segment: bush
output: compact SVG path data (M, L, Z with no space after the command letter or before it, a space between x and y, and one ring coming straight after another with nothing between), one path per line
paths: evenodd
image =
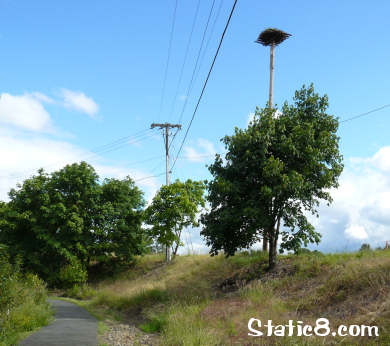
M360 250L358 251L370 251L371 249L370 244L366 243L363 243L361 246Z
M73 298L81 300L85 299L89 299L93 298L96 294L96 291L92 288L85 284L81 285L74 285L66 290L65 291L63 295L67 297Z
M68 288L78 284L82 284L86 282L87 278L87 271L78 260L72 259L69 264L66 265L61 268L58 277L59 283L61 287Z
M44 282L35 275L31 274L22 275L20 271L20 262L11 264L4 247L0 247L0 345L12 345L16 344L22 333L30 331L47 324L52 316L52 312L46 300L47 296L46 288Z

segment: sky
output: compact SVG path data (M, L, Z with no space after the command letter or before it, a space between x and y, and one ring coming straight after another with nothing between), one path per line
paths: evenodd
M234 0L177 0L159 1L155 0L135 1L54 1L0 0L0 200L7 200L7 192L42 167L49 172L61 168L66 164L85 160L95 167L101 178L131 176L145 193L145 197L149 202L160 186L165 183L165 169L163 139L158 129L150 130L152 122L182 123L183 129L175 136L171 149L171 165L174 160L193 112ZM254 42L261 31L273 26L293 35L275 51L274 103L292 102L294 91L313 82L316 91L329 97L329 112L342 120L390 104L390 55L388 17L390 2L386 1L271 1L239 0L200 105L170 179L210 179L206 165L211 163L215 153L225 152L220 138L233 133L235 127L245 127L256 106L264 107L268 99L269 77L269 49ZM318 249L322 251L342 251L358 249L364 241L374 247L383 245L390 237L390 106L378 111L341 124L338 133L345 166L338 189L332 192L334 203L329 207L321 205L319 218L311 220L323 237ZM208 252L197 230L185 232L183 251Z

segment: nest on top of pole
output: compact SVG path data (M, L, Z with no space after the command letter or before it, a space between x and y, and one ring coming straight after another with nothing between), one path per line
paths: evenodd
M276 46L278 45L292 35L281 30L274 28L268 28L261 32L258 38L255 42L259 43L265 46L272 46L270 45Z

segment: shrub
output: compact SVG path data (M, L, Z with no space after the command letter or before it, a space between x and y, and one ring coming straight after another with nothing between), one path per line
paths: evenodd
M96 295L96 291L92 288L85 284L81 285L74 284L71 288L69 288L64 292L64 296L68 297L82 300L84 299L88 299L92 298Z
M58 276L59 284L62 286L60 287L69 288L77 284L81 284L86 282L87 278L87 271L78 260L72 259L69 264L66 265L61 268Z
M371 249L370 244L366 243L363 243L361 246L359 251L370 251Z
M44 282L35 275L31 274L21 275L20 268L21 265L19 261L13 264L10 263L9 259L4 247L0 247L0 345L13 345L18 343L21 333L30 331L47 324L53 314L47 302L46 303L47 295L46 288Z

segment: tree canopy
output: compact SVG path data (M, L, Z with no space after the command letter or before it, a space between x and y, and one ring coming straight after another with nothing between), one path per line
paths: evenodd
M169 185L162 186L153 199L151 204L146 211L146 223L152 226L149 231L151 236L157 239L159 243L169 247L174 247L173 252L174 256L177 252L178 248L181 244L181 235L183 228L191 226L194 227L198 226L197 215L200 207L204 207L205 204L203 196L205 188L204 182L188 180L184 183L177 180Z
M296 91L293 104L285 103L279 116L272 108L257 109L253 120L245 130L236 128L233 136L225 136L222 140L227 150L224 160L219 154L209 169L213 178L208 184L209 193L207 198L211 208L210 212L202 216L203 229L201 233L205 238L207 245L211 247L211 254L217 254L222 250L229 256L234 254L238 249L251 247L262 237L269 241L269 267L273 268L276 263L276 255L277 241L281 239L280 250L297 250L303 244L320 241L320 235L309 222L306 216L307 211L318 215L317 208L321 199L329 204L332 200L329 189L338 187L338 178L343 169L342 158L339 152L339 138L336 133L338 128L338 120L331 115L327 114L328 100L327 96L319 96L312 85Z
M41 170L34 176L24 181L9 192L10 202L0 204L0 243L6 244L12 256L20 255L26 269L35 272L51 284L59 283L61 274L75 272L75 277L85 277L84 273L91 260L106 261L113 258L120 260L130 260L133 256L144 252L146 235L141 227L143 215L144 200L141 192L129 177L123 180L109 179L100 184L98 176L92 166L83 162L69 165L58 171L48 174Z

